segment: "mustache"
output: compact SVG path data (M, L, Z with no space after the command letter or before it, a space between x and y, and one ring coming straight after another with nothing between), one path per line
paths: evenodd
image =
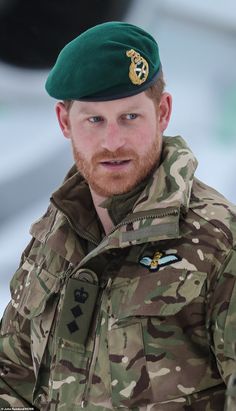
M122 149L117 149L116 151L112 152L106 149L103 150L95 154L92 158L92 163L96 163L101 162L105 160L107 161L111 160L120 159L134 159L138 156L137 155L133 150L127 150L120 148Z

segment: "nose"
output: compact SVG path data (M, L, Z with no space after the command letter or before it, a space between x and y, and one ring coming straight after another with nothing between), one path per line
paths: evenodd
M109 123L104 131L102 143L102 147L105 149L109 150L110 152L114 152L125 145L125 138L123 133L121 129L118 124L114 123Z

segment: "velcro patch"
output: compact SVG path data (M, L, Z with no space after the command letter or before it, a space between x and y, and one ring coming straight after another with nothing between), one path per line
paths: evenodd
M57 336L68 340L79 343L84 345L86 341L89 330L92 317L96 303L99 288L98 285L72 278L71 277L68 282L65 294L61 313L57 331Z

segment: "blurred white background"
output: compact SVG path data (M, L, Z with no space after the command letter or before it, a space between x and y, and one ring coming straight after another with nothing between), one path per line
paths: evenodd
M172 119L166 134L171 135L181 134L189 144L199 160L197 176L223 193L230 200L236 204L236 72L235 68L236 58L236 4L234 0L226 0L219 2L212 0L199 0L195 3L187 0L134 0L124 20L139 25L153 34L160 46L160 53L168 91L172 93L174 102ZM73 162L69 142L62 137L54 112L55 101L48 97L44 89L44 83L49 71L21 69L2 62L0 66L0 134L1 148L0 177L0 224L0 317L9 298L9 282L18 265L21 253L30 239L28 232L32 222L41 216L47 207L50 195L60 184L67 170Z

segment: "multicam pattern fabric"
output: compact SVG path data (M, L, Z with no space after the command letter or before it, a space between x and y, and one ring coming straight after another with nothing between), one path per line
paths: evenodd
M90 411L104 411L118 409L140 411L222 411L227 402L227 410L235 411L236 332L236 208L218 193L195 178L196 160L181 137L165 138L161 164L134 205L133 211L122 220L107 237L102 235L87 185L73 167L62 187L53 196L46 214L31 227L32 240L23 254L21 264L11 282L12 299L6 310L1 323L0 354L0 407L32 407L37 410L50 411L74 411L84 408ZM167 257L168 264L159 265L157 270L151 270L139 261L157 261L160 256ZM93 289L89 311L85 306L91 295Z

